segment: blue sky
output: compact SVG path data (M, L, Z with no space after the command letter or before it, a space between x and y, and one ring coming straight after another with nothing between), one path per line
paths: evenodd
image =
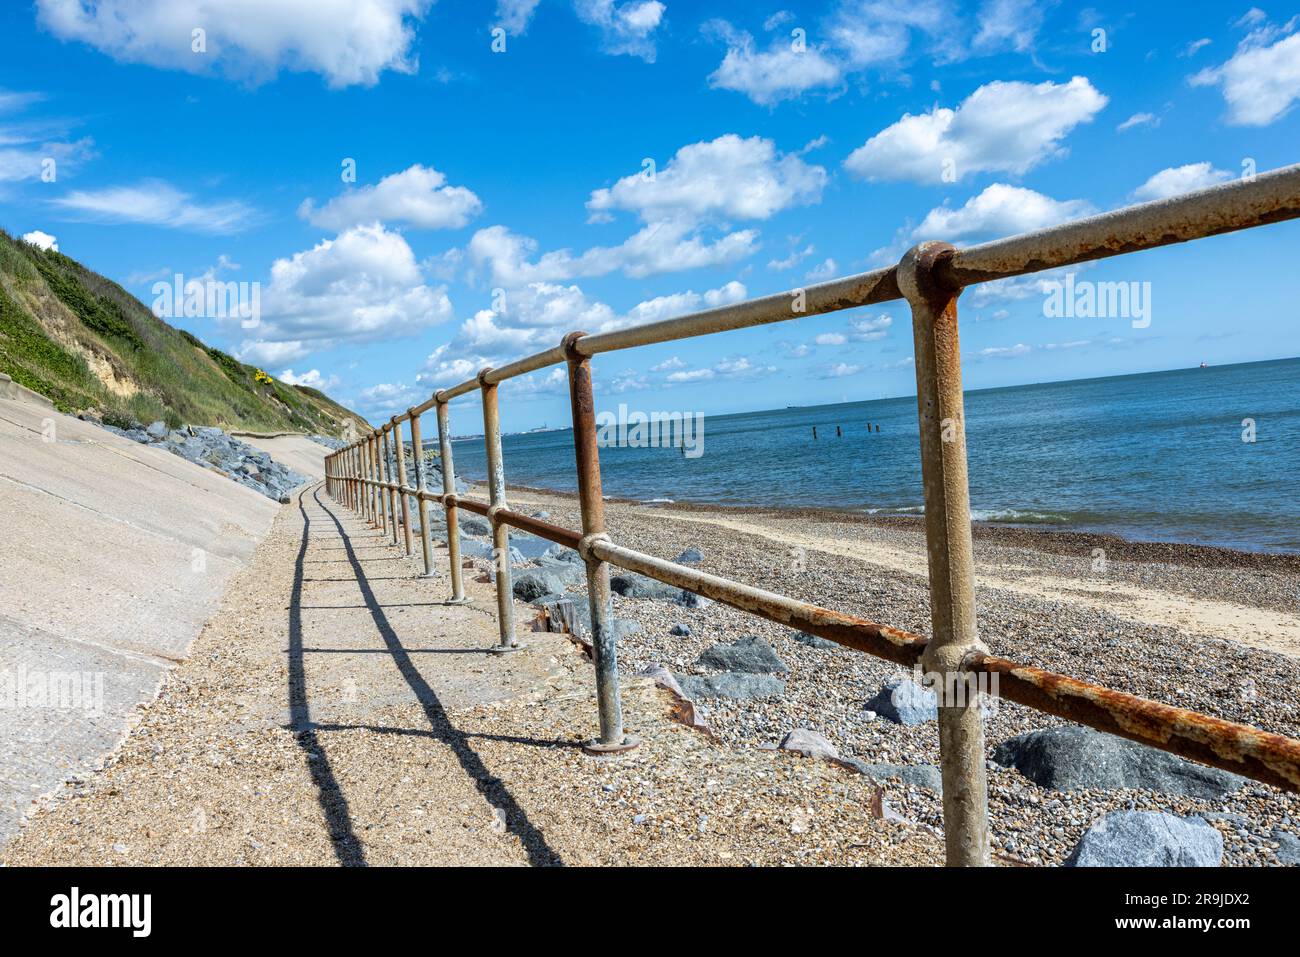
M1195 2L1081 5L1023 0L844 0L815 4L623 0L513 0L501 4L412 0L41 0L0 9L0 228L49 242L153 303L155 282L174 276L260 283L260 324L194 316L175 323L275 374L318 385L376 421L479 369L554 344L570 328L594 331L791 288L892 262L920 238L975 242L1294 163L1300 114L1300 25L1290 8ZM1151 320L1046 318L1037 280L966 291L961 312L966 386L975 388L1296 355L1297 225L1287 224L1093 265L1075 279L1151 283ZM599 357L595 364L601 406L721 413L914 393L909 313L896 303ZM508 429L567 421L567 393L553 374L511 384L502 415Z

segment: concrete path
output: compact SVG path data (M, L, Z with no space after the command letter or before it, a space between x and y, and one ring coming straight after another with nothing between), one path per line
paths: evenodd
M191 643L220 602L232 573L245 565L279 509L265 497L159 449L146 447L37 404L0 398L0 514L5 528L0 560L0 843L10 836L33 801L93 767L121 740L139 704L153 698L167 669L186 656Z
M593 671L587 658L563 635L526 631L530 609L516 607L525 649L502 657L488 652L497 642L494 593L485 577L467 569L469 606L447 606L446 549L437 549L437 578L423 579L421 563L327 496L319 485L301 492L281 512L250 566L237 575L221 608L108 767L31 821L0 853L0 864L263 864L420 865L935 863L941 860L941 843L929 830L892 824L871 813L877 793L871 780L823 761L767 750L733 750L671 718L677 699L648 679L624 676L623 699L626 727L645 741L640 749L614 759L589 758L578 745L596 731Z
M319 480L324 478L324 461L329 449L304 434L287 434L268 437L236 432L231 434L245 443L270 454L278 462L311 479Z

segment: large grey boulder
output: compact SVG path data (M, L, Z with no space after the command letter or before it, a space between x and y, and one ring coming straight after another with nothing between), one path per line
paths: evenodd
M1116 811L1105 815L1087 830L1064 864L1069 867L1215 867L1220 865L1223 853L1223 838L1215 828L1199 817L1185 818L1158 811Z
M675 563L687 565L698 564L704 560L704 555L698 548L690 547L680 553L674 560Z
M163 440L168 434L168 429L166 425L163 421L155 421L145 430L148 436L153 440Z
M579 582L585 577L582 567L563 563L555 564L517 570L513 575L513 591L515 596L524 602L531 602L545 595L565 592L568 586Z
M681 589L633 572L622 572L611 577L610 583L612 591L626 598L677 601Z
M819 733L810 729L796 728L786 733L779 744L780 749L799 753L809 757L831 759L839 757L838 750L829 740Z
M924 688L909 679L893 678L885 682L877 694L865 704L865 708L892 722L909 726L918 725L937 720L937 695L934 690Z
M463 516L459 518L459 529L462 534L485 536L492 534L492 529L490 524L487 520L475 515Z
M840 647L837 643L821 637L813 635L803 631L795 631L790 636L792 640L809 647L821 650L827 650Z
M1279 829L1272 831L1272 838L1280 844L1276 852L1280 863L1289 866L1300 866L1300 838L1293 834Z
M869 764L854 757L840 760L860 773L876 781L883 782L893 779L897 779L906 786L928 789L937 793L942 793L942 777L939 768L932 765Z
M1196 764L1175 755L1086 727L1068 726L1021 734L1000 744L993 752L993 760L1005 767L1013 767L1040 786L1058 790L1139 788L1188 797L1216 799L1236 791L1246 779L1225 771Z
M678 683L688 698L695 699L724 698L736 700L776 697L783 696L786 682L771 675L734 672L726 672L717 675L699 676L676 676Z
M762 674L787 673L789 669L777 656L769 644L758 636L750 634L732 643L718 643L705 650L696 661L697 666L727 671Z

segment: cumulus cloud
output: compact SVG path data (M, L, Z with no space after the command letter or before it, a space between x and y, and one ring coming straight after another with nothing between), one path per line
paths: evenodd
M54 206L71 214L76 218L108 223L138 223L199 233L226 234L238 232L252 224L256 218L256 210L241 201L235 200L212 202L198 202L189 194L162 180L148 180L135 185L110 187L98 190L75 190L51 201Z
M680 148L667 165L650 176L640 172L622 178L611 187L594 190L586 206L593 219L601 219L614 210L634 211L645 222L682 218L692 222L715 216L763 220L788 207L819 202L827 180L826 170L793 154L780 155L773 141L759 136L745 138L727 133L711 141L693 143Z
M218 69L239 79L257 83L271 78L280 70L319 73L331 87L375 84L383 72L415 73L418 64L410 52L414 37L413 23L423 17L433 0L233 0L37 0L38 23L59 39L85 42L117 60L197 73ZM192 30L205 30L205 52L194 52Z
M1231 58L1219 66L1202 70L1189 79L1193 86L1214 86L1220 88L1228 108L1227 120L1233 126L1266 126L1286 115L1300 97L1300 33L1294 32L1300 19L1296 17L1281 27L1268 24L1260 11L1253 9L1238 25L1252 27Z
M765 377L778 371L775 366L755 362L747 356L734 356L726 358L711 366L694 369L685 369L669 373L664 380L667 384L687 384L718 379L730 380L741 379L748 380Z
M816 371L816 377L822 379L831 379L851 376L861 372L863 367L859 364L840 362L825 366Z
M1038 230L1095 213L1095 209L1089 202L1080 199L1059 201L1030 189L995 182L956 210L945 206L933 208L911 234L912 240L937 239L952 241L978 236L992 238Z
M1232 178L1232 173L1212 167L1208 161L1164 169L1152 176L1134 191L1134 197L1146 200L1162 199L1209 187Z
M908 51L913 32L919 30L940 38L950 10L945 0L841 0L819 23L806 25L798 36L785 28L798 25L793 13L769 17L763 27L770 32L780 29L766 45L759 44L752 35L721 19L707 22L703 32L727 45L722 62L709 78L711 87L739 92L761 105L770 106L814 90L838 93L850 77L872 67L894 64ZM944 39L935 59L947 59Z
M1091 121L1108 101L1085 77L1077 76L1065 83L992 82L977 89L955 109L939 108L917 115L907 114L852 152L844 165L852 174L870 180L906 180L926 184L943 183L946 172L958 180L977 172L1007 172L1020 176L1046 160L1065 155L1061 141L1077 126Z
M21 236L22 240L45 250L60 251L56 237L39 230L34 230Z
M972 42L973 49L982 52L995 52L1008 49L1018 52L1027 52L1033 49L1038 32L1042 25L1044 17L1044 6L1037 0L985 0L977 14L978 31Z
M406 223L424 229L452 229L462 227L481 212L482 202L472 191L462 186L449 186L445 175L433 168L416 164L403 171L382 178L378 184L349 190L318 208L312 198L304 200L298 211L300 217L319 227L340 231L356 225L378 221Z
M608 53L633 55L653 64L656 57L655 33L661 23L666 6L658 0L628 0L619 4L612 0L574 0L574 10L579 19L599 30L603 49Z
M313 351L343 342L369 342L411 335L452 318L452 306L444 286L429 287L405 238L377 224L352 228L307 250L273 262L270 282L262 296L262 320L255 339L243 342L239 355L283 363L299 359Z
M339 380L337 376L325 376L317 369L311 369L301 375L297 374L290 368L286 368L279 373L278 378L291 385L308 387L323 390L332 388L338 384Z

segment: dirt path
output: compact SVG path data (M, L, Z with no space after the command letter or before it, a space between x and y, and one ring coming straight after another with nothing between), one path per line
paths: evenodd
M876 789L865 779L833 765L774 751L730 749L668 718L675 699L643 678L624 681L625 724L645 741L641 748L616 760L587 758L577 745L596 731L591 665L564 636L529 632L526 650L504 657L485 653L496 641L491 585L471 581L469 607L445 606L446 579L419 579L415 562L315 487L284 508L249 568L237 577L222 607L107 767L37 814L0 855L6 864L453 864L940 863L943 850L931 829L880 822L869 812Z

